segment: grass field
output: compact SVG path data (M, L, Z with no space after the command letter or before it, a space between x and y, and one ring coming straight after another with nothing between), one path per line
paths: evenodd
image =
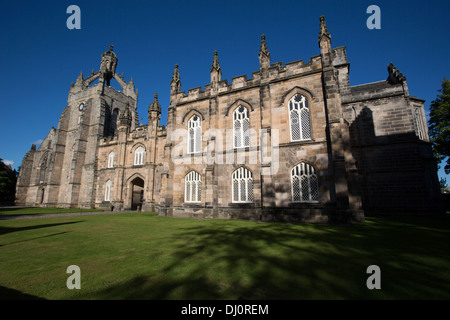
M450 299L450 218L368 218L366 222L348 227L316 224L262 223L234 220L202 220L160 217L147 213L124 213L124 214L5 220L0 221L0 298L87 299L395 299ZM67 268L72 264L81 268L81 290L70 290L66 288ZM366 285L367 269L372 264L381 268L381 290L369 290Z

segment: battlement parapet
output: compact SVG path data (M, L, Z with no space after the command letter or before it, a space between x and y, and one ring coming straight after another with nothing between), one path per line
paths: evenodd
M216 91L212 89L211 83L206 85L203 91L201 87L197 87L187 90L188 94L184 91L177 93L175 101L177 105L183 104L198 100L207 99L213 96L225 94L234 91L243 90L261 85L294 77L299 77L313 73L322 71L322 64L321 55L312 56L308 63L306 63L302 60L294 61L283 65L283 62L277 62L272 64L268 70L268 78L263 78L260 71L256 71L252 73L252 78L247 79L247 75L240 75L232 78L230 85L227 80L222 80L217 83ZM341 57L342 54L335 55Z

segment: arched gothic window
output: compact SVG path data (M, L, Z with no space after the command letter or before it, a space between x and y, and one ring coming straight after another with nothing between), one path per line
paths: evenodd
M111 180L108 180L105 185L105 201L110 201L111 192L111 188L112 184Z
M304 163L300 163L291 170L292 194L292 198L293 202L318 202L319 200L318 180L315 168L308 164Z
M114 152L110 152L108 158L108 168L113 168L114 166Z
M310 111L309 113L308 101L305 97L299 94L297 94L289 100L289 113L290 129L291 141L295 141L310 140L311 138Z
M242 167L235 170L232 175L232 195L234 203L244 203L253 202L253 185L252 172L244 167Z
M233 120L234 142L234 148L249 147L250 145L250 129L249 112L247 108L240 105L233 113Z
M189 119L188 124L188 152L189 154L201 152L201 137L202 133L201 124L201 120L199 116L195 115L194 115Z
M198 172L194 171L190 171L185 177L185 202L200 202L201 200L201 176Z
M134 165L143 165L144 163L144 155L145 149L141 146L135 150Z

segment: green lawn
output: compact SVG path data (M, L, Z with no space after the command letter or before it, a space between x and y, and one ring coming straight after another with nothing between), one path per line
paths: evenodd
M95 209L88 209L72 208L68 209L56 208L40 208L34 207L24 208L4 207L0 207L0 215L18 215L41 214L69 213L90 212L99 212L105 210Z
M450 218L368 218L367 222L349 227L312 224L266 223L232 220L202 220L159 217L146 213L126 213L122 214L7 220L0 220L0 298L91 299L354 299L450 299ZM366 287L367 269L371 264L381 267L381 290L370 290ZM81 269L81 290L69 290L66 286L68 265L78 265Z

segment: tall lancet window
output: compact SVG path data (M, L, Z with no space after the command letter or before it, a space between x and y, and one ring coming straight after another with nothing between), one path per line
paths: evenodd
M111 117L110 130L110 135L115 135L117 132L117 124L119 111L118 109L114 109L113 113Z
M111 180L108 180L105 185L105 201L110 201L111 193L111 188L112 184Z
M414 111L414 120L416 129L416 133L420 140L424 140L425 142L426 138L425 131L423 123L423 119L421 111L419 108L415 108Z
M201 200L201 176L198 172L194 171L190 171L185 177L185 202L200 202Z
M113 168L114 166L114 152L110 152L108 158L108 168Z
M41 162L40 168L39 177L38 183L42 183L44 182L46 177L47 163L47 156L44 156L42 161Z
M201 120L199 116L195 115L193 115L188 122L188 152L189 154L202 152L201 151L201 137L202 133L201 124Z
M240 106L233 112L233 119L234 141L234 148L249 147L250 145L250 128L249 113L247 107Z
M290 127L291 141L297 141L310 140L311 138L310 111L309 113L308 100L303 95L298 94L289 100L289 113Z
M141 146L135 150L134 165L143 165L144 163L144 155L145 149Z
M300 163L291 170L292 196L293 202L319 202L319 197L318 180L315 168L307 163Z
M232 195L234 203L246 203L253 202L253 185L252 172L244 167L241 167L234 171L232 175Z

